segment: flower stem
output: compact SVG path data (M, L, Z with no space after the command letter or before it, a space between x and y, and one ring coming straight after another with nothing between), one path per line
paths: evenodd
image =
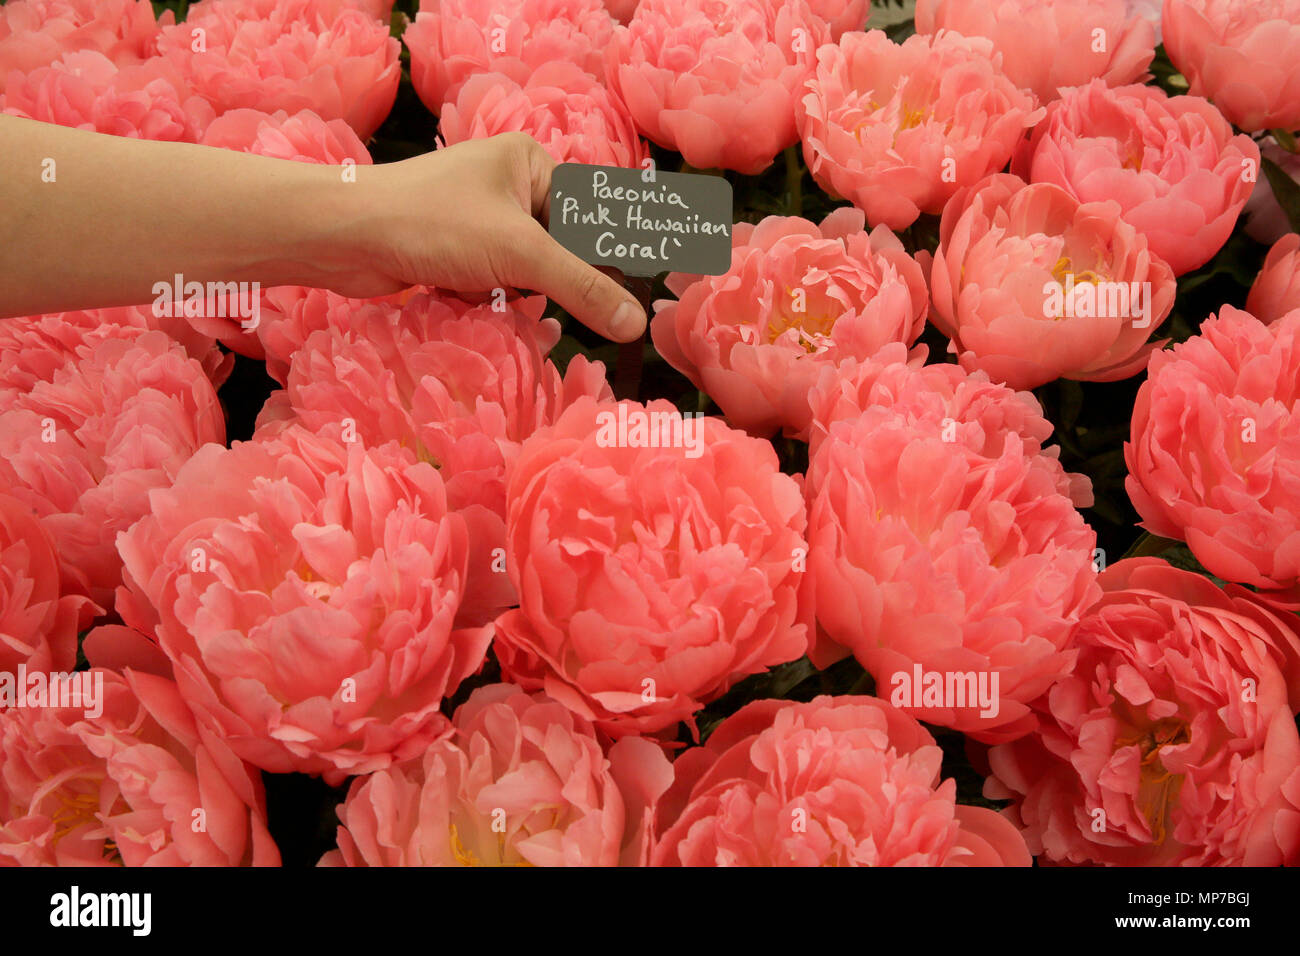
M799 161L798 148L795 144L784 150L786 173L786 186L787 214L793 216L802 216L802 185L803 171Z

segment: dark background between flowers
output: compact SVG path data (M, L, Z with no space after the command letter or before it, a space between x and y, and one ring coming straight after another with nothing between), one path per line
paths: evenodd
M1056 429L1053 438L1066 469L1090 477L1096 503L1082 513L1095 530L1107 564L1127 555L1158 555L1179 566L1205 574L1185 546L1144 533L1124 489L1123 443L1127 440L1134 399L1145 375L1114 383L1052 382L1033 391ZM302 774L265 774L270 829L286 866L314 865L335 844L336 808L347 791ZM1180 343L1195 334L1204 318L1225 304L1241 307L1268 249L1245 234L1239 224L1222 250L1201 269L1180 278L1173 314L1153 335ZM851 657L819 672L804 658L743 680L697 715L701 738L747 702L770 697L807 701L820 694L873 693L873 681ZM757 177L723 173L734 189L736 221L756 222L767 215L800 215L816 222L844 202L832 199L812 181L797 146ZM437 119L418 99L409 79L409 52L402 46L402 80L392 112L367 145L376 164L401 160L436 149ZM249 439L258 412L276 386L262 363L237 355L234 371L219 393L227 414L229 441ZM642 350L639 386L633 398L668 398L682 410L720 414L716 405L664 361L647 340ZM943 776L956 779L960 803L998 807L981 796L983 780L966 755L964 735L949 729L927 726L944 751ZM620 348L595 335L553 305L546 312L562 320L565 334L550 356L562 370L577 353L604 362L613 380ZM915 0L872 0L872 26L879 26L898 42L915 32L910 14ZM1300 189L1266 161L1265 169L1295 229L1300 232ZM899 236L910 252L936 249L939 218L926 216ZM1156 83L1172 95L1186 93L1186 83L1160 47L1152 69ZM777 436L773 441L785 472L801 473L808 463L805 444ZM443 707L449 715L475 687L500 679L499 666L491 656L481 674L467 681ZM951 361L946 338L929 325L920 340L930 348L929 361ZM395 0L391 29L397 38L418 9L418 0ZM680 155L650 143L657 167L672 171L683 168ZM156 13L170 9L181 21L189 4L183 0L153 3ZM660 278L653 283L652 299L671 298ZM679 740L690 744L690 732L683 726Z

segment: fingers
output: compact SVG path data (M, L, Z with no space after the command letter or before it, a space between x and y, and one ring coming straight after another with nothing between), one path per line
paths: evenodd
M616 342L630 342L643 334L646 326L646 315L634 296L613 279L585 262L556 242L540 224L531 220L513 251L514 256L510 283L544 294L594 331Z

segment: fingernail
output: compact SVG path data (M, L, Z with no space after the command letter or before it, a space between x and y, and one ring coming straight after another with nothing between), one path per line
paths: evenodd
M617 308L610 321L610 330L612 335L623 342L634 338L641 333L643 322L639 308L628 301L624 301Z

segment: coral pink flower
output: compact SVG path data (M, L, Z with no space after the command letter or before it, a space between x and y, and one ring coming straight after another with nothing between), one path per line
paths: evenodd
M1120 217L1120 206L1113 201L1082 204L1060 187L1047 183L1028 185L1013 175L994 175L955 196L943 213L940 242L930 276L933 304L932 321L952 340L950 347L964 367L985 369L993 379L1019 389L1032 388L1061 377L1086 381L1112 381L1128 377L1144 369L1151 351L1160 345L1146 340L1173 308L1175 277L1167 264L1149 251L1145 238Z
M269 112L311 110L326 120L343 119L364 140L370 137L391 110L400 80L400 43L389 34L389 28L366 9L359 9L341 0L239 0L208 1L191 6L185 22L162 29L158 51L219 114L244 107Z
M26 74L53 63L65 54L83 50L97 51L119 66L134 63L151 56L160 26L170 25L174 20L172 12L167 10L156 22L152 4L144 0L10 0L0 8L0 95L5 92L7 79L15 71Z
M22 356L23 362L9 367L0 389L0 484L37 513L58 544L66 593L85 594L105 609L112 606L112 592L121 580L121 562L114 538L148 511L150 491L168 486L183 464L206 442L225 442L224 417L214 389L202 367L162 332L119 329L110 338L91 334L74 350Z
M1129 474L1125 487L1146 528L1154 534L1185 541L1202 565L1220 578L1264 588L1287 588L1300 581L1300 504L1297 500L1300 474L1300 423L1293 414L1300 387L1300 312L1293 311L1267 326L1248 313L1227 306L1201 324L1199 334L1152 359L1149 377L1138 393L1133 413L1131 442L1124 445Z
M809 574L822 641L811 653L815 662L833 660L839 645L851 651L876 680L878 692L927 722L959 729L982 740L1012 739L1033 727L1028 704L1071 668L1070 629L1098 594L1093 563L1096 538L1066 495L1071 486L1056 458L1030 454L1020 436L1008 431L992 456L973 450L940 422L884 407L869 407L860 417L834 422L809 466ZM969 674L976 684L934 698L921 692L930 674L938 674L946 689L954 677Z
M993 810L956 804L955 780L940 781L942 752L928 732L913 718L873 697L821 696L808 703L767 700L752 702L721 723L703 746L685 751L675 763L676 781L659 807L662 835L655 845L651 863L661 866L1029 866L1032 862L1023 838Z
M1274 322L1293 310L1300 309L1300 235L1288 232L1269 251L1262 269L1251 288L1246 305L1247 311L1266 324Z
M267 829L264 796L259 776L234 756L224 741L196 725L174 682L151 673L127 672L125 676L97 667L77 677L100 685L94 708L75 706L9 708L0 712L0 865L123 866L276 866L281 860Z
M814 75L799 103L798 119L805 157L813 177L828 192L849 199L865 212L869 223L902 230L924 213L937 214L957 190L1003 168L1025 130L1043 116L1032 98L999 72L989 41L945 33L934 37L912 36L899 46L881 31L847 33L838 44L821 47Z
M361 165L370 165L372 160L363 143L349 125L339 119L326 121L310 110L302 110L292 115L281 110L272 114L250 109L236 109L225 113L209 125L200 141L204 145L213 146L270 157L318 164L341 165L348 161Z
M523 441L580 397L613 398L601 364L576 355L563 377L545 356L561 337L558 322L540 317L546 300L533 296L498 314L491 305L470 306L457 300L420 295L410 301L397 313L374 307L349 314L346 327L315 331L293 358L284 391L272 398L259 421L259 435L269 434L296 420L312 430L371 446L396 439L436 466L446 485L449 506L463 515L471 530L469 580L462 610L468 620L482 623L518 601L501 557L505 542L506 474Z
M729 168L748 176L768 168L777 153L797 142L794 106L813 65L813 51L830 36L828 25L801 0L778 4L763 0L642 0L628 27L618 27L606 58L608 82L620 94L640 132L658 144L678 151L695 168Z
M1096 79L1089 85L1063 91L1017 156L1011 170L1032 183L1049 182L1062 187L1081 202L1117 200L1124 218L1146 237L1150 249L1180 275L1204 265L1226 242L1260 175L1260 150L1248 136L1238 135L1209 102L1197 96L1168 96L1157 87L1136 85L1111 89Z
M465 521L447 510L445 489L436 469L394 442L372 449L345 444L294 427L269 440L204 447L181 469L172 487L153 492L150 512L118 540L125 575L117 606L127 624L155 637L173 665L179 686L198 719L253 765L272 772L322 773L333 786L350 774L369 773L418 755L450 729L439 709L443 698L480 667L491 638L490 628L459 629L453 626L464 591L468 544Z
M401 36L411 55L411 79L418 96L433 113L440 113L445 103L455 100L463 84L473 75L485 73L505 73L522 86L534 71L553 62L569 62L602 81L605 74L603 56L616 24L601 0L421 0L418 14Z
M830 32L830 41L838 41L845 32L864 30L871 13L869 0L809 0L809 7L814 14L827 22Z
M1300 687L1295 654L1300 645L1294 614L1273 614L1243 589L1230 587L1226 594L1205 578L1152 559L1128 559L1111 566L1099 577L1106 593L1077 626L1073 640L1079 655L1077 667L1039 701L1040 729L1032 735L992 749L988 755L994 776L984 786L987 797L1016 800L1005 814L1022 829L1032 851L1055 863L1155 866L1271 866L1300 860L1300 744L1286 685Z
M0 112L64 126L121 136L162 141L196 142L214 115L211 105L189 92L179 74L163 61L151 60L143 64L119 67L99 52L88 50L71 53L24 76L13 75L0 99Z
M1300 7L1290 0L1165 0L1163 17L1165 46L1173 63L1188 80L1191 93L1211 99L1227 119L1247 133L1273 128L1300 129Z
M862 212L845 207L829 214L820 226L801 218L769 216L756 226L737 222L733 231L731 268L722 276L706 277L674 273L667 277L667 286L679 299L658 301L651 327L655 347L674 366L718 403L732 425L762 436L784 427L788 434L803 436L809 424L808 391L822 370L852 359L866 360L890 343L912 344L923 331L929 300L921 267L886 228L864 233Z
M59 584L61 575L55 542L30 508L0 488L0 673L15 674L19 664L25 664L30 672L71 672L76 665L78 632L88 623L98 609L84 596L61 595Z
M622 104L597 80L574 64L562 61L541 65L522 85L501 72L475 75L462 84L455 99L443 105L438 130L447 145L506 132L523 131L538 141L556 161L638 168L647 153Z
M530 696L511 684L496 684L478 688L455 713L455 737L432 745L421 760L356 780L339 812L338 848L321 861L326 866L603 866L642 864L656 801L672 782L672 768L660 748L640 738L626 738L613 745L607 759L589 722L541 694Z
M496 653L508 678L530 690L541 689L612 736L669 731L741 678L804 654L809 625L797 599L803 565L805 510L797 481L781 473L771 444L728 428L717 418L683 418L667 401L602 403L584 397L525 442L509 476L506 562L522 606L499 617Z
M1059 88L1083 85L1098 77L1112 87L1144 81L1155 53L1155 28L1149 19L1129 13L1127 0L917 0L915 18L917 31L925 35L948 29L969 37L988 37L1002 58L1001 70L1021 88L1032 90L1042 103L1056 99Z

